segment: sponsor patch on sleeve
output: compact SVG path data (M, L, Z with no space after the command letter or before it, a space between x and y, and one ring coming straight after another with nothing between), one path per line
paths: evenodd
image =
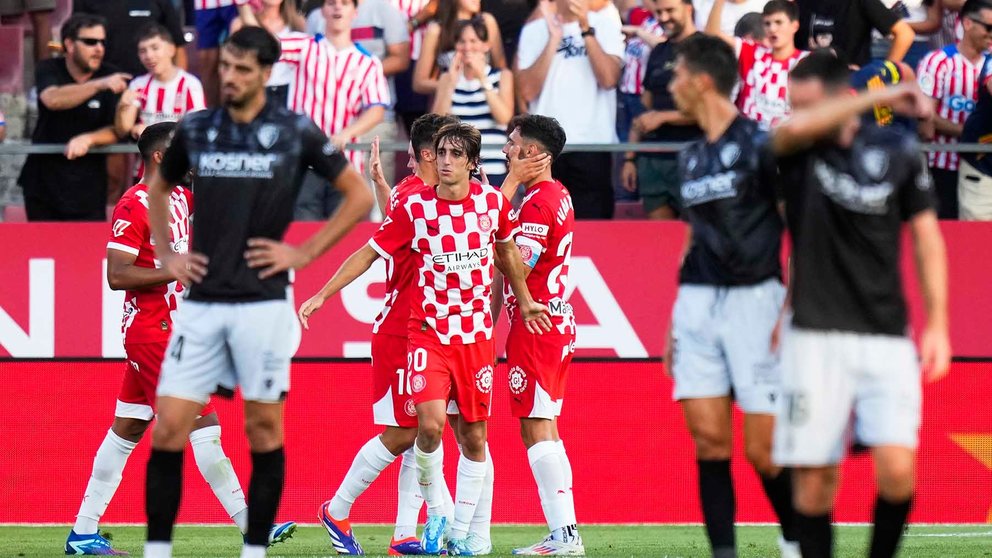
M521 223L521 232L526 235L542 237L547 237L550 228L546 225L534 223Z

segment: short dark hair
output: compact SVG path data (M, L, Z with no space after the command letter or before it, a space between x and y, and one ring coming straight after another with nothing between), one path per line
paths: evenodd
M477 14L468 19L458 21L454 37L456 42L460 39L465 29L471 27L475 32L479 39L484 42L488 42L489 38L488 28L483 17Z
M174 45L176 44L175 39L166 27L158 23L153 22L141 27L136 37L138 43L158 37L167 42Z
M797 63L790 73L790 79L801 81L814 79L822 81L825 87L832 89L849 87L850 81L850 70L847 64L832 51L828 49L820 49L811 53Z
M442 127L448 124L460 122L457 117L450 115L441 115L433 113L428 113L420 116L412 123L410 132L411 143L413 148L415 160L419 163L421 160L421 150L434 148L433 138Z
M769 0L765 5L762 11L762 16L770 16L778 13L782 13L786 15L790 21L798 21L800 16L798 4L796 2L789 0Z
M441 127L435 135L433 140L435 152L442 142L446 140L450 142L461 146L465 151L469 162L477 166L479 165L481 149L481 134L478 129L469 124L460 121L447 124Z
M236 51L243 52L254 52L261 67L270 67L278 61L281 53L280 43L271 33L260 27L249 26L241 29L229 36L223 45Z
M107 30L107 20L101 16L93 14L83 13L75 13L64 22L60 29L60 36L64 42L66 39L75 40L79 38L79 30L100 26Z
M764 15L754 12L750 12L740 18L734 28L734 36L741 38L750 37L756 40L762 40L765 36L764 24L763 19Z
M153 155L155 151L163 151L167 146L177 126L176 122L166 121L147 126L142 132L137 142L138 148L142 158L146 163L152 160Z
M992 9L992 0L966 0L960 11L960 15L962 18L976 14L984 9Z
M677 47L677 55L683 62L690 72L696 74L705 74L711 77L717 90L724 96L730 96L737 82L738 64L733 48L721 39L716 37L696 34L680 42Z
M530 114L523 114L514 117L509 123L508 132L519 129L520 135L541 145L551 156L554 161L561 153L566 142L566 135L564 130L556 119L542 115Z

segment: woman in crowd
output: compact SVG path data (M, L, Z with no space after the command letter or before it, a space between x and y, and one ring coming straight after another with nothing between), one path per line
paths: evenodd
M501 35L496 20L491 14L481 11L481 0L439 0L436 18L428 26L425 33L423 46L416 64L413 81L413 90L422 94L434 94L437 88L439 76L447 71L455 54L455 45L460 22L478 16L482 18L488 34L489 63L492 67L501 69L507 66L503 50Z
M256 25L262 27L280 39L300 34L305 30L306 21L297 9L296 0L261 0L259 9L252 12L256 21L247 21L239 17L232 21L231 28L232 33L246 25ZM267 85L267 95L271 98L280 100L281 104L287 105L295 77L296 66L283 62L277 62L273 67L271 75Z

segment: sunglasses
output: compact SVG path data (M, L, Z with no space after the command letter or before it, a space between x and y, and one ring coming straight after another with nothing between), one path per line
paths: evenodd
M983 27L986 33L992 34L992 24L987 23L975 17L969 17L970 20L979 25Z
M98 45L102 46L106 45L106 39L91 38L85 37L81 37L74 40L82 43L87 46L93 47Z

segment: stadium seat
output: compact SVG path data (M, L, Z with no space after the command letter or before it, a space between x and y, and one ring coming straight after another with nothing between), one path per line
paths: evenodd
M25 207L22 205L9 205L4 207L3 212L3 221L6 223L23 223L27 222Z
M4 53L0 60L0 93L20 93L23 87L24 29L21 25L0 25L0 52Z

